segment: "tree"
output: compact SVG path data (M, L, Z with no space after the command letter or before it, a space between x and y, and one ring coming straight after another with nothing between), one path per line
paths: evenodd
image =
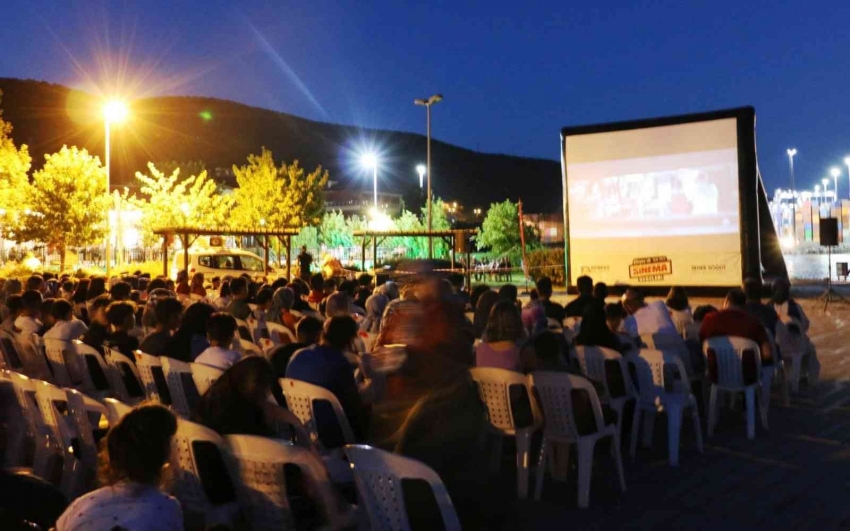
M233 206L234 199L233 195L219 192L216 183L208 177L206 171L180 180L181 169L176 167L169 177L157 169L153 163L148 163L150 176L137 171L136 178L143 184L140 188L141 198L132 197L129 201L142 211L141 226L145 243L149 245L158 240L152 231L160 228L185 226L222 227L226 224Z
M193 161L180 161L172 160L170 161L166 161L156 162L155 164L158 170L164 174L169 175L173 173L175 169L179 169L183 175L197 175L206 170L205 162L201 160Z
M517 204L507 200L503 202L491 204L483 223L481 230L475 238L477 249L482 250L488 248L494 256L507 256L514 262L518 262L521 257L521 242L519 230L519 221ZM533 227L524 226L526 249L532 249L539 246L539 239Z
M93 244L104 237L106 230L106 219L110 198L106 195L106 175L98 157L90 155L85 149L64 146L58 153L45 155L45 166L33 175L33 184L28 188L27 199L31 210L20 219L15 236L18 242L37 240L56 247L60 255L60 269L64 270L67 248Z
M427 246L427 238L405 236L407 237L394 237L389 240L389 246L393 248L400 247L406 249L408 258L427 258L428 247ZM404 209L399 216L394 220L395 226L395 230L402 231L420 231L424 230L422 221L413 213Z
M442 231L451 230L451 225L446 214L446 207L444 201L438 197L434 197L432 201L432 231ZM449 247L442 238L433 238L434 258L447 257L450 250ZM422 224L423 230L427 230L427 204L422 210ZM425 255L427 258L427 238L425 238Z
M29 184L28 175L31 165L31 159L26 144L17 149L11 137L12 125L2 119L2 111L0 111L0 225L4 228L27 208L26 202ZM0 91L0 98L2 98L2 91Z
M328 179L328 173L320 167L308 174L298 164L297 160L289 165L282 163L280 167L276 166L271 151L263 147L260 155L248 155L248 165L240 167L234 165L233 169L238 185L234 192L236 205L233 212L232 221L238 227L258 227L262 221L266 227L276 228L316 226L321 223L324 210L324 202L323 191Z
M353 246L352 226L348 224L346 219L340 211L332 211L324 214L319 230L319 243L329 248L345 247L349 247Z

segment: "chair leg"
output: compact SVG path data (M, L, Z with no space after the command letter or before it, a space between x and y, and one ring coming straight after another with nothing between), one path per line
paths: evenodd
M492 435L493 439L491 450L490 471L492 473L497 473L501 467L502 450L503 438L502 434L499 433Z
M516 435L517 482L518 496L521 500L527 498L528 492L530 449L532 431L529 428L524 430L519 430Z
M701 427L699 408L694 404L692 407L692 417L693 421L697 445L698 450L701 455L704 451L704 448Z
M621 445L619 433L615 433L613 437L612 443L613 455L617 469L622 493L626 491L626 486L623 467L621 453Z
M710 392L710 399L708 415L709 415L708 422L708 437L714 436L713 435L718 416L720 405L718 401L718 390L716 386L712 384Z
M681 406L667 407L668 431L668 458L670 466L678 466L679 462L679 444L683 412Z
M798 354L795 354L792 359L791 380L791 391L795 394L799 394L799 385L801 373L802 356Z
M638 403L636 403L633 418L631 434L630 439L630 457L634 462L636 455L637 440L639 433L639 427L641 416L641 410Z
M593 459L593 453L596 440L590 437L584 437L579 439L577 444L578 450L578 508L587 508L589 504L589 500Z
M643 444L643 448L647 449L651 448L653 435L655 416L656 418L656 411L653 409L648 409L644 411L644 421Z
M745 390L746 409L747 427L747 437L752 440L755 436L755 408L756 390L754 385Z
M544 437L541 446L536 473L536 482L534 496L535 501L540 501L542 493L543 482L546 470L546 463L549 456L549 444Z
M773 366L763 369L761 385L762 387L762 392L760 397L759 409L761 422L764 429L768 431L768 417L770 402L770 391L775 370Z
M552 453L553 473L553 477L559 481L566 481L569 470L569 460L570 444L565 442L560 442L552 445L550 449Z

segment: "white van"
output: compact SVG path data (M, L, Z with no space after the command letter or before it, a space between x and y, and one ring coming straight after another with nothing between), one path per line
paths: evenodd
M184 263L184 253L180 251L175 252L171 272L171 278L176 279L178 271L182 269L187 269L190 277L196 273L203 273L206 281L215 276L223 277L227 275L235 277L246 273L252 277L261 277L264 273L264 266L263 259L253 253L237 249L189 249L189 264L187 268L181 267ZM270 266L269 271L269 277L276 277L274 270Z

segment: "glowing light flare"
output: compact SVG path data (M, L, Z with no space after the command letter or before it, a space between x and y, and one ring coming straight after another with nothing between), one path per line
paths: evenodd
M204 111L199 112L199 116L203 121L208 122L212 120L213 116L212 112L208 110L204 110Z
M31 270L37 270L41 268L42 264L41 260L34 256L28 256L23 262L24 266Z
M373 207L369 212L370 220L368 223L370 230L381 231L386 231L393 230L395 227L394 223L390 217L385 213L380 211Z
M837 178L841 173L841 170L837 167L833 167L830 169L830 173L833 178Z
M360 160L361 164L364 168L371 169L376 169L378 162L377 156L373 153L369 152L361 155Z
M110 123L120 123L126 120L129 114L128 106L123 101L117 100L110 100L103 106L103 114L106 121Z

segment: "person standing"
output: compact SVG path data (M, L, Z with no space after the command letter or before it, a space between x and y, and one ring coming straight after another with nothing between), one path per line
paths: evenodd
M310 268L313 261L313 258L311 254L307 252L306 246L302 246L301 251L297 258L299 265L299 274L300 278L304 280L309 282L311 278Z

